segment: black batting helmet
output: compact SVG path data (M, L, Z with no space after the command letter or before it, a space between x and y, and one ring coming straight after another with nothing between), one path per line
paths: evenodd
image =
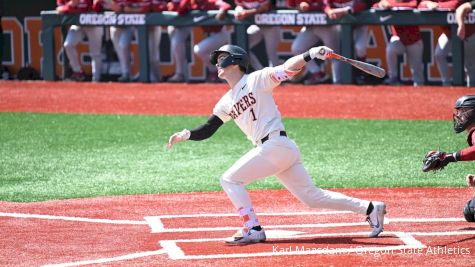
M455 132L458 133L462 132L469 126L473 123L475 123L475 95L466 95L458 98L455 104L455 111L453 115L454 127ZM463 108L465 111L458 111Z
M475 222L475 197L474 197L466 203L463 210L464 216L467 222Z
M234 45L224 45L210 54L210 62L216 66L218 57L221 53L225 53L229 55L220 63L220 68L224 68L230 65L239 65L245 73L247 71L249 63L249 58L248 54L245 50L238 46Z

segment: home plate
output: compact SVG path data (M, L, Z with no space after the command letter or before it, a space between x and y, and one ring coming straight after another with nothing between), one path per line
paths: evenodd
M277 229L273 230L265 230L266 236L268 238L283 238L295 236L302 234L304 234L307 232L296 231L286 230L282 230Z

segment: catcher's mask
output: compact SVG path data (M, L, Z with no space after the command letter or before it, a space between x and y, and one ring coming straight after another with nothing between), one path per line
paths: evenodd
M230 65L239 65L244 72L246 72L248 68L249 62L249 57L246 51L240 47L235 45L225 45L214 51L210 55L210 61L213 65L217 65L219 55L222 53L226 53L228 55L225 59L220 62L219 67L224 68Z
M455 106L455 110L453 115L454 127L454 131L457 133L463 132L466 129L473 123L475 123L475 95L467 95L461 97L456 101Z
M474 197L466 203L463 210L464 216L467 222L475 222L475 197Z

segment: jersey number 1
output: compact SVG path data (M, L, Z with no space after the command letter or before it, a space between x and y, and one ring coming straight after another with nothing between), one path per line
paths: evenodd
M253 108L251 108L250 111L252 115L253 121L256 121L257 119L255 114Z

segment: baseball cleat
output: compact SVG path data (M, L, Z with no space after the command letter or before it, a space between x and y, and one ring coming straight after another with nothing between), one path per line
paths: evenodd
M369 222L370 226L373 230L372 231L368 236L371 238L377 237L384 229L384 217L386 213L386 204L382 202L372 202L374 207L371 213L368 215L367 220Z
M266 237L264 229L259 230L243 228L239 230L234 234L234 235L225 241L226 244L233 245L241 245L257 243L264 242L266 239Z

